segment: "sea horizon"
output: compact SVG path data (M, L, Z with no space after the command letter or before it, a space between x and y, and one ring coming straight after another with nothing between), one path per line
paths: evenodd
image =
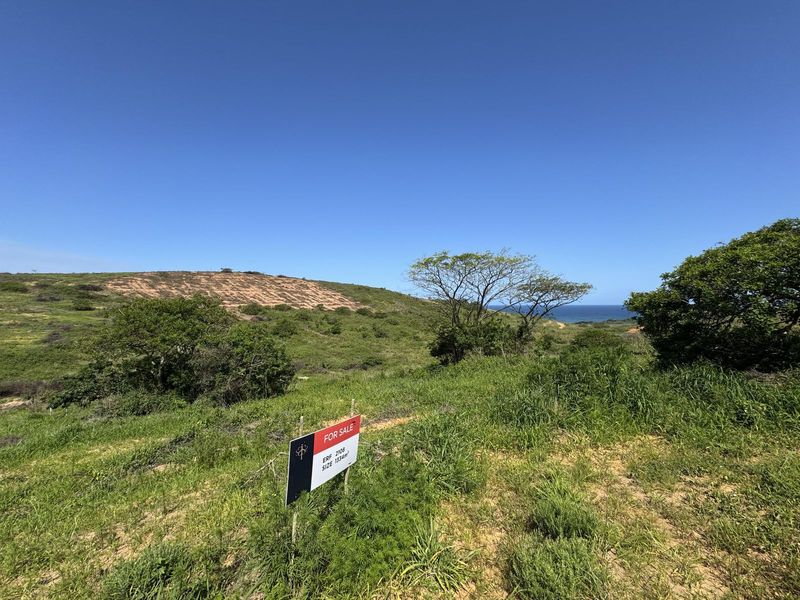
M560 307L555 309L549 313L546 318L553 320L567 323L586 322L601 322L611 320L626 320L636 318L636 313L629 311L621 304L576 304ZM489 306L495 310L500 310L508 312L515 312L500 306Z

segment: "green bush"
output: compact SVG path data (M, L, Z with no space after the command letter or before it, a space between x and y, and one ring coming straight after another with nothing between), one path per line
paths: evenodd
M365 307L361 307L355 310L355 312L360 315L369 317L373 316L373 311L369 308Z
M601 329L592 328L590 329L583 329L578 332L569 344L569 349L619 349L621 350L627 348L627 342L618 335L610 331Z
M239 307L239 311L243 314L251 316L261 315L268 311L265 306L254 303L249 303Z
M534 600L593 599L603 597L608 576L604 568L600 565L589 541L582 538L567 538L547 539L535 534L528 534L519 539L511 550L506 569L506 577L512 596Z
M639 314L638 320L664 365L682 364L705 360L736 369L781 370L800 364L800 297L797 290L800 277L800 219L785 219L687 259L675 270L662 276L662 284L657 290L644 293L633 293L625 305Z
M466 325L456 326L448 325L440 327L436 332L436 336L430 347L431 355L439 359L442 364L453 364L463 360L468 354L480 354L489 356L502 354L513 338L513 330L508 325L492 319L475 325Z
M220 404L227 405L250 398L267 398L284 393L293 380L295 369L283 349L275 344L269 326L264 323L238 323L197 350L190 363L190 370L194 375L198 394L207 395Z
M101 339L98 350L121 369L134 387L160 392L173 391L191 399L197 395L196 373L192 366L192 362L198 349L226 330L233 320L217 300L198 295L191 298L149 299L136 300L122 307L115 312Z
M339 306L333 311L337 314L342 315L350 315L352 312L350 308L345 306Z
M91 311L95 310L95 306L89 300L83 299L75 299L72 304L72 309L78 311Z
M233 324L233 320L218 302L205 297L197 296L190 299L138 300L118 310L112 317L95 350L100 359L95 360L76 375L65 379L63 390L50 402L54 407L75 403L83 404L110 396L102 410L122 413L141 414L170 404L169 395L173 393L191 402L202 394L213 404L226 405L250 398L266 398L285 392L294 377L294 369L284 350L274 343L268 323L244 322ZM167 395L164 399L156 401L157 395ZM126 395L133 390L140 395Z
M273 335L282 338L288 338L297 334L299 330L297 324L286 318L282 318L273 325L271 330Z
M106 359L97 358L80 370L77 374L65 377L62 382L61 390L51 397L49 403L51 407L61 407L73 404L86 405L93 401L115 394L125 393L132 389L128 374L110 361Z
M13 281L0 281L0 292L22 293L26 293L30 290L27 285L21 282Z

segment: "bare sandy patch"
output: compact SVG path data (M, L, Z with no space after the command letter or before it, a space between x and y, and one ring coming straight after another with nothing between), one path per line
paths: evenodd
M327 309L343 307L355 310L363 306L337 292L330 290L315 282L301 279L260 274L209 272L148 272L109 281L106 286L111 291L122 295L147 298L187 297L198 294L219 298L226 308L233 309L248 304L257 304L265 306L287 305L297 308L312 309L320 305Z
M20 398L12 398L0 404L0 411L27 407L31 405L31 401Z
M695 531L683 531L658 511L656 499L646 492L630 475L626 457L637 455L641 450L667 452L667 441L656 436L640 436L631 440L605 448L580 449L559 457L559 464L573 464L580 458L589 460L594 470L602 476L601 481L589 483L590 497L606 517L620 525L625 530L637 527L636 523L645 523L655 534L651 555L641 557L642 564L626 564L612 548L604 557L613 579L624 589L628 589L633 594L660 589L667 590L670 597L681 598L719 598L729 591L724 582L726 577L707 559L714 553L703 545L701 535ZM662 499L675 506L681 505L693 488L703 487L711 482L697 481L684 481Z
M416 417L412 416L406 416L404 417L391 418L372 422L367 422L365 425L365 429L372 431L379 431L399 426L404 425L412 421Z

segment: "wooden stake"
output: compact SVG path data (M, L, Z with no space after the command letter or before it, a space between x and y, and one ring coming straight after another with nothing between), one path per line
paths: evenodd
M292 590L294 596L295 589L292 571L296 550L297 527L298 517L298 512L296 507L293 510L292 522L291 541L292 551L290 559L289 575L290 579L290 587ZM304 418L301 414L299 424L299 433L298 437L302 437L303 433Z
M347 495L348 493L349 476L350 470L350 466L345 470L344 485L344 494ZM355 413L355 399L351 399L351 403L350 418L354 417Z

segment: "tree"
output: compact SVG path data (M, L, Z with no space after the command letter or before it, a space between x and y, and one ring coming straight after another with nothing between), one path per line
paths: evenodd
M196 383L190 363L198 348L212 337L225 331L233 321L233 317L214 299L200 295L189 298L180 297L165 299L138 299L117 309L104 332L98 348L99 354L104 358L120 365L133 381L134 385L160 392L174 390L185 395L192 395Z
M572 282L538 269L536 269L529 274L528 278L517 286L511 298L510 307L521 316L521 322L518 331L518 337L525 340L529 339L536 324L554 310L558 308L575 302L587 294L592 288L592 284Z
M432 354L445 362L457 362L470 351L479 351L485 354L497 354L503 352L506 344L512 337L508 323L498 321L499 311L520 313L521 322L516 341L529 341L532 329L539 320L556 308L576 301L588 292L591 285L571 282L541 270L530 256L510 254L506 251L451 255L444 251L414 262L409 271L410 280L440 304L443 311L443 317L437 328L437 336L431 348Z
M687 259L674 271L663 274L661 287L651 292L632 293L625 305L638 314L638 320L664 364L686 363L704 359L729 367L743 369L776 370L800 364L800 219L785 219Z
M524 255L509 255L506 250L496 254L491 252L450 255L446 250L417 261L409 269L409 279L433 299L439 301L453 327L474 325L493 316L488 307L493 303L504 303L513 293L517 286L524 282L533 264L532 258Z

